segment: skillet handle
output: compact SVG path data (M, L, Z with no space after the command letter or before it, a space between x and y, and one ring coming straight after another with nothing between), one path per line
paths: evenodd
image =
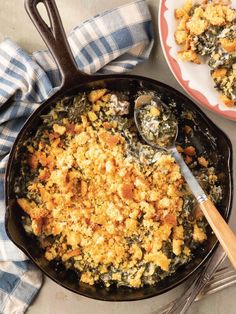
M82 82L86 79L87 75L77 69L77 66L75 61L71 50L67 40L66 36L59 13L56 5L55 0L25 0L25 8L29 16L33 22L44 41L52 54L58 66L62 76L61 88L64 87L70 87L73 82ZM50 27L46 24L39 12L37 6L39 3L43 3L46 9L49 19L50 23Z

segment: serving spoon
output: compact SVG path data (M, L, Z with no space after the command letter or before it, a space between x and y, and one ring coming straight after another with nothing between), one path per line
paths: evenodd
M198 203L200 208L219 241L235 269L236 269L236 236L225 221L215 206L205 193L196 179L189 168L184 161L181 155L178 151L175 144L178 133L178 123L172 124L171 126L174 130L172 135L165 145L158 145L160 139L153 137L148 136L143 130L142 119L140 116L141 110L145 108L145 106L150 105L154 99L153 95L144 94L135 99L134 117L135 123L138 130L143 140L149 145L156 149L163 149L171 154L175 159L180 168L181 172ZM155 104L159 108L164 111L168 108L167 105L160 100L155 97Z

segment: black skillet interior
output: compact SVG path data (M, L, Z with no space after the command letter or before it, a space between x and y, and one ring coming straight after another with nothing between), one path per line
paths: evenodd
M207 118L195 104L182 94L166 85L156 81L147 78L119 75L121 76L106 76L99 80L95 78L87 84L82 85L72 89L66 93L60 92L42 106L31 116L19 135L15 143L11 153L8 165L6 177L6 202L7 206L6 225L7 233L14 243L26 253L31 260L47 275L59 284L75 292L92 298L113 301L125 301L142 299L160 294L174 287L190 276L194 272L208 259L217 243L215 236L210 233L205 247L197 251L194 259L188 264L178 269L176 273L156 285L152 287L145 287L138 289L118 288L112 287L110 290L100 286L89 286L79 282L76 272L66 270L59 262L50 263L43 257L43 253L37 244L36 239L27 235L22 226L21 219L23 213L16 203L14 191L14 180L19 170L20 155L22 143L31 133L36 131L41 122L40 115L46 113L53 106L57 99L67 96L75 95L79 92L88 90L99 87L106 87L111 90L120 91L128 91L132 94L136 94L137 91L150 90L155 91L166 104L175 102L178 116L180 118L182 112L187 110L193 113L194 119L194 133L191 138L191 142L197 149L200 156L204 151L213 162L220 176L221 184L223 191L223 198L218 207L225 219L228 219L230 213L232 200L232 166L231 162L232 150L231 144L226 135ZM183 142L182 132L181 131L177 141Z
M129 91L134 95L139 90L153 90L167 103L173 100L176 102L178 114L187 109L194 113L196 124L191 142L197 149L200 155L205 149L211 159L215 160L218 173L223 173L220 177L223 191L223 198L218 207L225 219L229 217L232 201L232 146L226 135L211 122L192 101L174 89L159 82L146 78L122 75L114 76L88 76L78 71L67 41L56 5L54 0L25 0L25 6L28 13L44 40L52 54L61 72L62 82L60 90L40 107L28 120L17 137L10 154L6 174L5 187L6 209L6 230L9 237L44 273L60 285L77 293L96 299L115 301L137 300L157 295L169 290L179 284L199 268L212 254L217 242L214 235L209 235L205 248L196 252L196 257L187 265L181 268L174 274L153 287L144 287L140 289L117 288L113 287L108 290L99 286L89 286L80 282L75 272L65 270L61 263L50 263L43 257L43 253L37 244L36 239L26 234L21 223L21 218L24 214L16 203L14 188L14 182L19 169L21 148L24 141L41 123L40 115L46 113L54 105L56 101L66 96L73 96L79 92L101 87L106 87L114 91ZM37 9L38 3L43 3L47 10L50 22L50 28L46 25ZM179 141L183 140L180 134Z

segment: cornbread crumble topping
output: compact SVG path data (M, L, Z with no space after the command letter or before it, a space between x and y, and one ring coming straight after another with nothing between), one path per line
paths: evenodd
M43 125L25 142L20 175L16 181L15 189L18 203L27 215L23 219L25 230L37 237L48 261L59 260L68 268L73 268L81 274L80 281L90 285L101 283L108 287L112 284L121 285L137 288L147 284L154 284L173 272L181 265L189 261L193 256L192 250L206 240L206 225L200 211L196 217L189 215L193 200L181 175L179 167L171 156L164 152L159 152L158 157L153 164L141 162L136 151L131 151L133 147L139 147L138 152L146 146L139 142L133 121L125 115L130 111L128 97L117 93L109 93L105 88L59 102L49 114L43 116ZM195 148L188 147L183 153L194 157ZM202 156L198 162L207 168L208 162Z

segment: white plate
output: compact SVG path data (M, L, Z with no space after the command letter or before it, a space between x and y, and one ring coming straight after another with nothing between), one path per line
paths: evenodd
M175 9L181 7L185 2L185 0L179 0L175 1L171 0L160 0L159 13L159 31L162 48L167 62L176 79L189 95L193 97L199 104L217 113L222 116L232 120L236 120L236 106L232 107L228 107L221 102L219 98L220 95L214 87L214 83L210 75L210 67L206 64L202 64L198 65L190 62L183 62L177 57L177 53L180 49L180 46L176 44L174 37L175 30L176 30L178 21L175 19L174 14ZM232 0L232 7L236 8L236 0Z

